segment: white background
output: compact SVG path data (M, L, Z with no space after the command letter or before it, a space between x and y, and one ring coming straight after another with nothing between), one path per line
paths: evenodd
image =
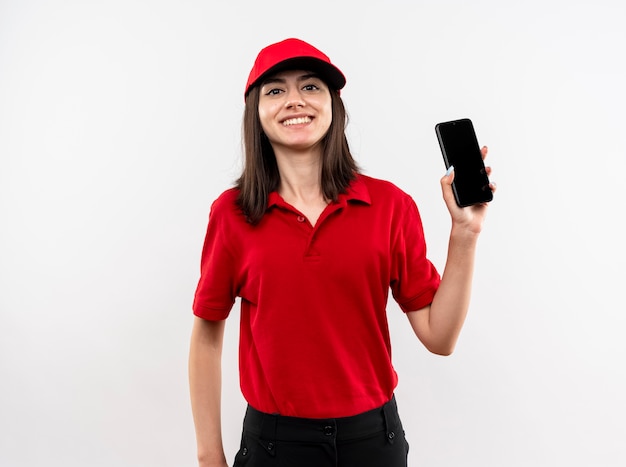
M395 364L401 378L397 395L415 466L626 466L626 357L624 289L624 201L626 77L626 5L622 0L436 1L228 2L143 0L64 1L0 0L0 466L194 466L195 442L188 397L187 360L192 298L199 272L199 259L210 202L233 182L240 170L240 131L244 84L258 50L268 44L295 35L325 50L349 78L343 96L350 116L349 135L352 150L366 173L393 181L416 199L423 217L431 259L442 269L450 221L440 194L439 179L445 171L433 129L438 121L467 117L473 119L481 144L488 144L498 192L479 243L472 308L455 354L447 358L432 356L419 344L395 303L389 306ZM237 308L228 320L224 359L224 440L229 462L237 450L244 407L237 382Z

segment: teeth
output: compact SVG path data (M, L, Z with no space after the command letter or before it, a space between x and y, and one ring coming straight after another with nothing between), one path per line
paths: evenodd
M308 123L312 120L308 117L301 117L299 118L294 118L286 120L282 123L286 126L300 124Z

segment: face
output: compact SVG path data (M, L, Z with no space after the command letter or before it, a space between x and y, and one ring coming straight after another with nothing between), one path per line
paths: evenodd
M264 131L276 153L282 150L293 150L304 151L319 148L322 140L329 129L332 119L332 109L330 92L326 84L316 75L310 72L301 70L290 70L273 75L261 84L258 111L261 124Z

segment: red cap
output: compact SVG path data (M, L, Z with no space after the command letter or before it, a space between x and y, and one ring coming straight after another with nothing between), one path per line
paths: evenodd
M342 72L332 64L328 56L313 46L299 39L290 38L266 47L259 52L248 78L244 94L246 98L252 87L260 83L262 79L273 73L285 70L299 69L308 70L318 73L323 80L333 89L338 90L344 87L346 80Z

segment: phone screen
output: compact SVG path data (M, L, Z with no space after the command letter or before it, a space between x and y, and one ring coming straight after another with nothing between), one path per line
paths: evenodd
M489 180L487 176L472 122L468 119L462 119L437 124L435 129L447 169L450 165L454 166L455 176L452 186L457 204L462 207L491 201L494 197L489 186Z

